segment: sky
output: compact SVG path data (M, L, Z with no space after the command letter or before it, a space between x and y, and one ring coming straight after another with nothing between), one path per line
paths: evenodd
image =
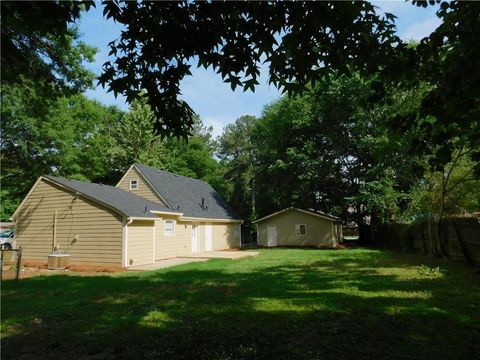
M186 77L181 83L182 98L199 114L204 124L213 127L213 136L219 136L226 125L233 122L242 115L251 115L260 116L265 106L279 99L282 95L280 91L273 86L268 84L266 71L262 71L259 81L254 93L240 89L233 92L228 84L223 83L220 76L209 70L192 66L192 76ZM393 13L397 16L396 23L399 36L405 40L419 40L433 31L440 24L440 20L435 16L436 7L429 6L425 9L402 1L377 1L372 3L379 7L381 11ZM85 43L95 46L98 50L94 62L85 65L99 76L101 72L102 64L109 60L108 54L109 50L108 43L120 36L120 27L111 20L103 19L101 4L97 4L97 8L92 8L84 14L79 24L79 29ZM115 97L100 86L86 92L87 96L106 105L116 105L124 110L128 110L128 105L122 96Z

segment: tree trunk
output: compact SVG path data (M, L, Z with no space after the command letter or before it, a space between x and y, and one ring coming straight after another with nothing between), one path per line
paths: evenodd
M363 223L358 223L359 238L359 242L363 244L371 244L372 242L371 234L372 234L371 226Z

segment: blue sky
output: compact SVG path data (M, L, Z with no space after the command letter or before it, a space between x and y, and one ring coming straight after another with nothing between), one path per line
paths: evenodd
M192 67L193 76L185 78L181 84L182 97L201 117L205 125L212 126L214 135L219 135L225 125L234 121L241 115L250 114L260 116L265 106L281 97L280 91L274 87L268 85L266 72L262 72L260 79L260 85L256 88L255 93L238 90L233 92L228 84L223 83L220 77L211 70L199 69ZM436 17L435 12L436 7L419 8L403 1L375 1L375 5L380 7L382 11L394 13L398 18L396 21L398 32L402 39L420 39L429 34L440 24L440 20ZM95 62L87 65L95 74L100 74L102 64L108 60L108 43L118 37L120 33L120 27L110 20L104 20L102 13L102 6L98 3L96 8L89 11L83 15L80 24L80 31L83 35L82 40L88 44L97 47L99 51L96 56ZM86 95L108 105L114 104L125 110L129 108L124 98L120 96L116 98L101 87L87 91Z

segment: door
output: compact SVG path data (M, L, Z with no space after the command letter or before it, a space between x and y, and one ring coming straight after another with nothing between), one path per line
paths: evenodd
M205 250L207 251L211 251L213 250L212 231L212 225L210 224L206 224L205 227Z
M276 246L277 244L277 238L276 225L268 225L267 228L267 244L269 247Z
M199 252L199 248L198 233L198 225L194 224L192 226L192 252L195 253Z

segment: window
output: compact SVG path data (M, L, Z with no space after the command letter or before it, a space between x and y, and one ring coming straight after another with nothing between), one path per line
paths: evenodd
M306 235L307 231L307 229L306 224L296 224L295 227L297 236L298 235Z
M130 180L130 190L134 190L138 189L138 180Z
M173 220L165 220L165 236L174 236L175 234L175 221Z

